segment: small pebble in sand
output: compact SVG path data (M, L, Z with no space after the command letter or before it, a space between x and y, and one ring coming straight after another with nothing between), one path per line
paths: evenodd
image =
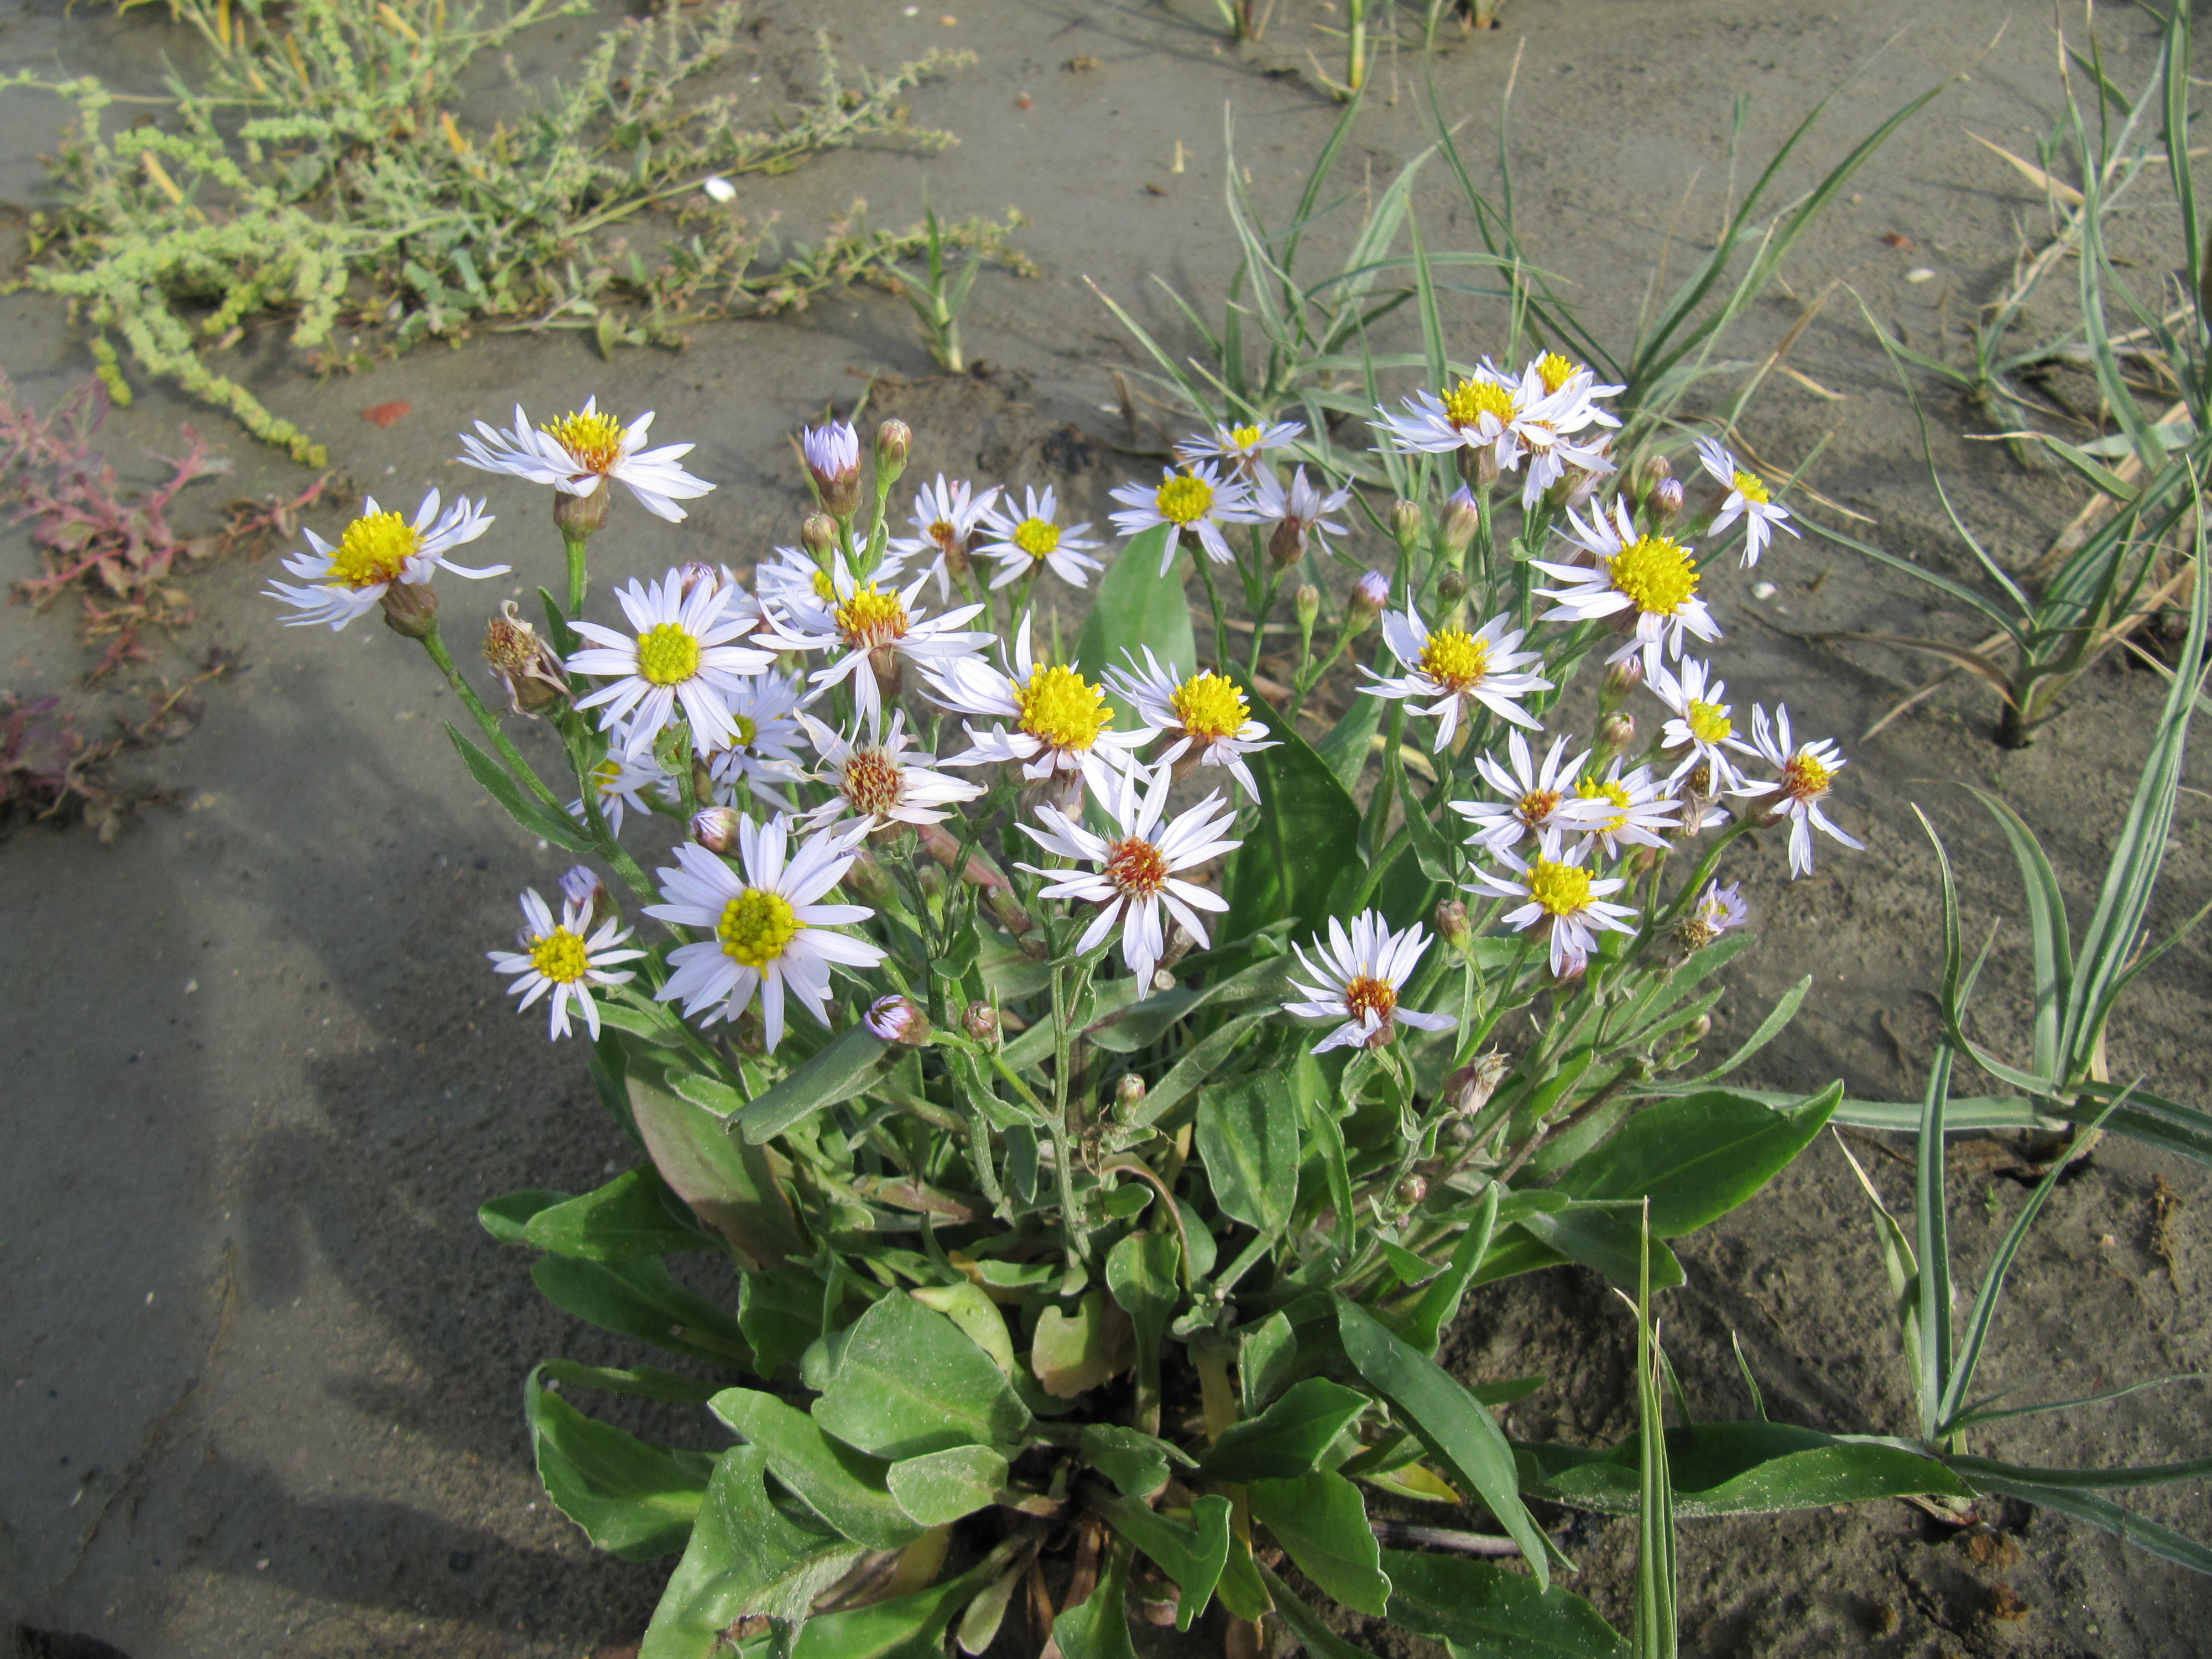
M1762 601L1771 599L1778 590L1772 582L1760 581L1753 585L1751 590L1753 599Z
M1904 280L1911 283L1922 283L1934 279L1937 273L1931 268L1923 266L1912 269L1905 273Z
M702 180L702 188L715 203L726 203L733 199L736 194L735 187L725 178L720 175L712 175Z

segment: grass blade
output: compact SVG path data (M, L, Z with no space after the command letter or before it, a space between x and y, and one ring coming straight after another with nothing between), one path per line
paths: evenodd
M1674 1511L1659 1374L1661 1359L1650 1318L1650 1235L1648 1200L1641 1231L1638 1294L1635 1310L1638 1324L1637 1364L1639 1420L1639 1491L1633 1646L1638 1659L1673 1659L1677 1651Z
M2034 957L2035 1003L2032 1067L2039 1075L2059 1081L2059 1039L2062 1018L2070 995L2073 971L2069 923L2054 871L2029 827L2008 805L1990 793L1970 785L1969 789L1997 821L2014 852L2026 892Z
M1923 1437L1932 1443L1941 1438L1938 1431L1952 1369L1952 1341L1945 1182L1944 1113L1954 1050L1947 1043L1937 1044L1923 1103L1916 1157L1915 1218L1919 1285L1918 1326L1922 1341L1918 1392Z
M1958 1419L1956 1426L1961 1431L1994 1421L2062 1410L2090 1404L2101 1403L2142 1391L2185 1382L2212 1381L2212 1372L2177 1373L2136 1382L2091 1395L2045 1402L2032 1406L1996 1410L1983 1409L2002 1396L1993 1396L1966 1409Z
M2136 1515L2094 1493L2041 1485L1985 1473L1969 1477L1977 1490L2020 1498L2024 1501L2083 1520L2154 1554L2203 1573L2212 1573L2212 1550L2162 1525Z

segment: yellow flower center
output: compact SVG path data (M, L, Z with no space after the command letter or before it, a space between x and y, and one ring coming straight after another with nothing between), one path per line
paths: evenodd
M1739 468L1733 475L1732 483L1734 489L1752 502L1763 505L1771 502L1771 495L1764 483L1753 475Z
M422 538L398 512L385 511L358 518L348 526L332 557L333 574L343 585L357 590L399 580L406 562L420 550Z
M1088 750L1112 719L1102 685L1086 683L1079 673L1064 665L1046 665L1035 670L1025 684L1016 687L1015 695L1022 730L1058 750Z
M1019 550L1034 560L1042 561L1056 550L1060 533L1056 526L1042 519L1032 517L1025 520L1016 527L1012 537L1012 543Z
M732 747L740 749L750 747L757 739L758 733L757 723L747 715L732 713L731 720L737 738Z
M592 774L595 786L603 795L611 793L621 776L622 769L620 762L611 755L593 769Z
M638 649L639 672L642 678L655 686L671 686L690 679L698 672L701 649L697 638L678 624L667 622L655 626L639 639Z
M1446 394L1443 399L1446 418L1455 428L1474 427L1485 414L1493 415L1501 422L1510 419L1513 413L1513 395L1510 389L1483 380L1468 380Z
M1263 435L1263 428L1255 423L1233 427L1229 434L1233 443L1241 449L1249 450L1258 444Z
M1121 892L1143 899L1157 894L1168 879L1168 866L1164 855L1153 843L1141 837L1134 836L1110 842L1103 874Z
M871 583L863 585L836 609L836 622L848 645L858 648L871 648L902 637L908 630L908 618L896 595L880 592Z
M607 416L596 410L586 413L570 413L540 428L566 449L573 461L582 470L604 475L621 459L629 433L626 428Z
M1156 492L1156 507L1164 519L1179 526L1186 526L1203 517L1212 507L1213 492L1209 485L1196 477L1180 476L1164 481Z
M811 582L811 590L817 598L826 604L835 605L837 598L834 584L827 571L817 569L812 575Z
M1571 915L1585 908L1590 899L1593 878L1589 871L1580 866L1540 857L1530 865L1526 878L1532 899L1553 917Z
M552 933L534 939L528 956L532 968L546 979L562 984L573 983L584 978L589 964L584 939L565 927L557 927Z
M1687 705L1685 720L1694 738L1705 744L1717 744L1732 733L1732 723L1723 706L1692 699Z
M1668 536L1644 535L1606 562L1612 586L1630 598L1642 612L1673 616L1695 594L1700 580L1688 549Z
M1377 1018L1383 1032L1389 1030L1397 1001L1395 988L1389 981L1363 975L1353 977L1345 989L1345 1000L1349 1014L1357 1020L1372 1013Z
M1538 374L1548 394L1556 393L1573 376L1581 372L1583 366L1563 354L1548 353L1540 360L1536 366Z
M842 775L841 792L855 811L866 816L886 812L898 805L903 794L902 769L888 751L879 749L855 752L848 758Z
M1516 805L1515 812L1531 829L1540 827L1558 806L1562 798L1560 791L1545 789L1534 789L1524 793Z
M1249 720L1249 706L1237 685L1218 673L1209 671L1194 675L1179 684L1170 696L1170 704L1187 734L1209 741L1235 736Z
M1582 799L1587 800L1604 799L1610 802L1617 810L1616 815L1592 827L1604 833L1612 833L1626 826L1628 821L1628 810L1632 804L1629 790L1618 781L1584 779L1577 782L1577 793Z
M1781 781L1784 792L1797 800L1808 802L1817 799L1826 793L1832 781L1833 770L1808 752L1801 750L1784 764Z
M758 970L779 958L794 937L806 926L796 917L793 905L781 894L761 888L750 888L727 902L716 932L724 952L741 966Z
M1463 691L1486 678L1491 653L1490 642L1454 627L1431 632L1421 653L1418 666L1433 681L1451 691Z

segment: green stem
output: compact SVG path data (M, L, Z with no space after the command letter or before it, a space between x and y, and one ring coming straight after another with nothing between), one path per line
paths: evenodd
M498 721L458 669L435 625L421 642L460 699L469 709L479 726L512 771L540 800L557 812L565 812L565 807L508 738Z
M581 617L587 588L587 537L564 533L563 537L568 573L568 588L567 613L572 622Z
M1228 647L1224 616L1211 568L1211 562L1201 543L1194 536L1190 546L1191 556L1200 573L1209 599L1214 623L1217 668L1231 664L1233 660Z

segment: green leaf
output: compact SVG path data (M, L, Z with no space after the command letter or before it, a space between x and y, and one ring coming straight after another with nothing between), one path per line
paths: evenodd
M2212 1574L2212 1550L2188 1537L2090 1492L2034 1483L1986 1474L1976 1476L1973 1485L1980 1492L2014 1497L2035 1505L2083 1520L2156 1555L2202 1573Z
M897 1291L880 1297L847 1333L835 1376L812 1409L815 1420L826 1432L877 1455L900 1461L962 1445L984 1446L1019 1441L1032 1420L1006 1378L986 1352L947 1318Z
M1368 1383L1386 1397L1454 1483L1486 1504L1521 1548L1540 1589L1549 1584L1548 1543L1521 1500L1512 1451L1495 1421L1468 1390L1433 1360L1396 1336L1354 1304L1340 1297L1333 1297L1338 1329L1347 1358Z
M1084 1462L1112 1480L1124 1495L1133 1499L1147 1499L1167 1482L1171 1462L1195 1468L1194 1461L1181 1449L1152 1435L1116 1425L1093 1423L1082 1427L1079 1446Z
M1384 1550L1380 1561L1393 1586L1388 1617L1409 1631L1449 1642L1455 1659L1626 1659L1630 1646L1588 1602L1561 1589L1545 1587L1480 1559Z
M745 1616L764 1616L799 1623L810 1616L813 1598L845 1573L866 1550L812 1520L796 1518L769 1499L764 1480L769 1459L758 1447L738 1446L724 1453L716 1466L683 1557L664 1590L639 1650L639 1659L712 1659L724 1632Z
M1256 1073L1199 1091L1195 1136L1216 1201L1224 1213L1272 1236L1285 1226L1296 1200L1300 1148L1296 1119L1274 1077Z
M1370 1405L1368 1395L1324 1378L1310 1377L1292 1385L1260 1416L1230 1425L1200 1458L1200 1473L1209 1480L1236 1482L1294 1479L1318 1469L1335 1440Z
M480 1206L477 1213L480 1224L495 1241L509 1245L526 1243L525 1231L529 1221L539 1212L568 1200L569 1194L544 1189L526 1189L509 1194Z
M711 1410L749 1443L760 1447L776 1478L836 1531L874 1550L902 1548L925 1530L906 1516L890 1494L886 1480L889 1464L828 1437L808 1414L771 1395L740 1388L721 1391L708 1403Z
M1934 1459L1879 1439L1830 1436L1806 1427L1754 1420L1669 1430L1667 1434L1668 1474L1677 1515L1688 1517L1781 1511L1917 1494L1970 1495L1959 1477ZM1597 1449L1528 1443L1516 1447L1525 1491L1535 1497L1608 1513L1634 1513L1638 1501L1638 1440L1633 1437L1615 1448Z
M895 1462L886 1474L887 1486L907 1516L927 1527L949 1523L991 1504L1007 1481L1007 1460L994 1449L978 1445L961 1445Z
M1505 1229L1476 1273L1474 1283L1484 1284L1572 1260L1599 1272L1619 1285L1638 1282L1641 1233L1635 1215L1626 1206L1606 1204L1571 1204L1559 1211L1540 1211L1522 1215L1516 1225ZM1672 1288L1684 1282L1680 1261L1663 1243L1655 1243L1652 1262L1654 1287Z
M781 1267L788 1256L808 1251L764 1150L733 1139L725 1119L669 1087L669 1073L640 1049L629 1053L625 1086L637 1133L661 1176L704 1224L722 1237L745 1267L757 1269Z
M1288 1316L1279 1310L1255 1326L1246 1328L1241 1338L1237 1369L1242 1407L1246 1417L1258 1416L1281 1392L1291 1378L1297 1355L1297 1338Z
M1332 1472L1318 1470L1295 1479L1255 1481L1249 1488L1253 1516L1267 1526L1302 1571L1326 1593L1348 1607L1376 1616L1383 1614L1392 1589L1389 1579L1380 1571L1378 1546L1359 1493L1352 1482Z
M1067 1401L1109 1379L1130 1365L1133 1359L1132 1323L1117 1308L1109 1305L1104 1292L1094 1287L1079 1298L1072 1313L1054 1305L1044 1309L1033 1335L1030 1362L1032 1373L1048 1395Z
M1260 795L1257 820L1240 849L1230 855L1223 886L1231 907L1218 926L1222 938L1239 939L1285 916L1296 919L1291 936L1302 939L1319 930L1332 913L1331 898L1338 882L1358 867L1359 810L1331 767L1258 694L1247 692L1254 719L1264 725L1277 745L1249 757Z
M888 1046L867 1030L865 1023L857 1022L828 1042L819 1052L750 1103L733 1121L749 1145L760 1146L808 1115L862 1094Z
M1227 1498L1213 1493L1194 1500L1187 1525L1155 1510L1133 1494L1118 1497L1097 1492L1088 1500L1126 1540L1145 1553L1180 1588L1176 1627L1186 1632L1210 1603L1230 1552L1231 1504Z
M642 1560L672 1553L684 1546L708 1485L714 1459L710 1454L658 1448L586 1415L543 1387L534 1369L526 1381L526 1414L540 1479L554 1504L587 1533L595 1545L625 1559Z
M952 1285L921 1287L909 1293L918 1303L949 1317L959 1329L980 1347L1006 1376L1012 1380L1017 1374L1018 1362L1004 1316L996 1303L974 1282L964 1279ZM1011 1265L988 1261L976 1265L980 1270Z
M639 1169L626 1172L595 1192L548 1206L532 1216L523 1229L523 1240L543 1249L592 1261L618 1261L717 1248L714 1240L675 1220L664 1200L665 1184L653 1170Z
M1263 1567L1259 1569L1267 1589L1272 1593L1275 1607L1313 1659L1376 1659L1375 1655L1341 1637L1292 1593L1278 1575Z
M1273 1607L1269 1591L1247 1542L1232 1534L1229 1551L1215 1591L1225 1609L1235 1618L1257 1621Z
M1124 1589L1130 1551L1127 1544L1116 1540L1105 1550L1097 1580L1090 1595L1081 1604L1060 1613L1053 1623L1053 1635L1066 1659L1136 1659L1126 1619Z
M1138 1353L1158 1355L1170 1320L1180 1298L1176 1278L1182 1251L1176 1234L1170 1231L1127 1233L1109 1251L1106 1266L1107 1284L1116 1303L1130 1316ZM1146 1194L1152 1189L1139 1182L1130 1186Z
M1002 1546L963 1576L923 1591L808 1620L793 1645L793 1659L942 1659L945 1635L954 1617L1004 1569L1008 1551ZM769 1643L745 1650L765 1656Z
M742 1272L737 1321L754 1353L757 1373L767 1378L796 1370L807 1347L820 1337L825 1290L822 1282L809 1273L792 1268L769 1272Z
M1636 1367L1638 1404L1638 1540L1634 1579L1632 1642L1640 1659L1674 1659L1678 1652L1676 1535L1659 1374L1667 1364L1651 1316L1648 1207L1640 1235L1642 1255L1634 1310L1638 1330ZM1686 1418L1688 1407L1676 1387L1677 1405Z
M1164 666L1171 665L1178 676L1187 676L1197 669L1196 653L1182 572L1172 570L1164 576L1159 568L1167 534L1164 526L1146 530L1131 539L1099 579L1076 647L1076 661L1086 681L1103 682L1106 669L1125 667L1124 652L1134 656L1141 668L1144 647L1149 647ZM1116 724L1125 730L1132 724L1132 712L1109 692L1108 700L1116 708Z
M471 775L527 833L565 851L587 854L595 850L590 840L573 820L544 804L523 787L495 761L470 743L451 722L445 728Z
M1729 1090L1711 1090L1651 1105L1631 1118L1616 1134L1562 1176L1556 1188L1580 1200L1650 1200L1650 1229L1654 1238L1674 1238L1699 1229L1744 1202L1803 1149L1823 1127L1843 1096L1840 1082L1790 1109L1779 1110Z
M719 1391L722 1384L650 1366L617 1368L591 1365L567 1360L550 1359L541 1362L538 1369L547 1381L560 1383L574 1383L603 1391L644 1398L685 1401L703 1403Z
M1502 1189L1494 1181L1486 1187L1476 1218L1463 1232L1444 1271L1429 1285L1408 1316L1403 1334L1407 1342L1432 1357L1439 1346L1442 1332L1456 1316L1467 1289L1488 1252L1496 1233Z
M2135 1488L2202 1479L2212 1474L2212 1456L2165 1464L2080 1470L2016 1466L1997 1461L1960 1455L1945 1459L1949 1467L1978 1486L1986 1480L2002 1480L2052 1489L2075 1490L2114 1490Z
M744 1370L752 1370L752 1354L733 1320L719 1307L678 1285L659 1258L622 1262L598 1262L560 1255L545 1255L532 1264L532 1277L543 1294L562 1309L604 1328L696 1358Z
M1364 695L1352 696L1348 708L1316 747L1316 751L1348 794L1356 788L1373 746L1372 738L1380 727L1386 706L1385 699Z

